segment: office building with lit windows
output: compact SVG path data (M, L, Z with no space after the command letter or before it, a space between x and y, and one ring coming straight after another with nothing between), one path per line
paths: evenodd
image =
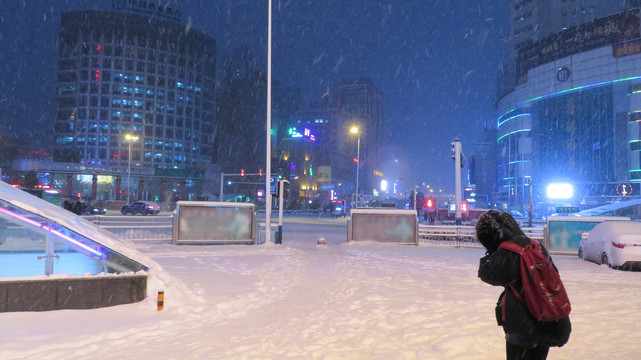
M62 14L59 46L56 97L57 106L54 130L55 146L54 157L56 161L108 166L126 170L129 165L139 169L192 169L211 162L215 122L214 90L215 78L216 42L211 37L180 23L180 14L176 10L139 1L127 9L116 8L112 11L71 11ZM126 134L137 136L137 140L129 143Z
M557 0L537 1L520 0L511 2L511 28L509 58L504 76L499 79L496 126L498 154L495 200L509 210L527 210L531 183L533 202L543 204L549 201L546 197L546 187L552 183L562 182L574 185L574 196L566 201L573 205L587 205L624 196L636 195L620 189L638 189L641 178L641 136L639 124L641 120L641 46L639 10L633 1L614 1L610 2Z

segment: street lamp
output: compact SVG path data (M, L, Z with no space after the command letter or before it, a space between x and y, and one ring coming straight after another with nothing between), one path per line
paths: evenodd
M350 133L355 134L357 134L357 159L356 180L356 194L357 196L356 205L358 205L359 185L359 179L360 157L360 132L358 126L354 126L350 129Z
M130 195L131 189L130 185L131 173L131 147L132 143L138 140L140 138L138 136L129 134L125 134L125 139L128 143L128 167L127 188L127 203L131 202L130 201Z

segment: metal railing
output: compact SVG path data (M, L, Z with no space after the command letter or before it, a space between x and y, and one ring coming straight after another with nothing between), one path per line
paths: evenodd
M123 216L95 215L82 217L113 233L123 239L136 242L153 241L172 241L173 215L145 216ZM474 226L430 225L419 224L419 243L444 246L467 247L483 247L476 238ZM541 242L544 238L544 227L523 227L522 229L527 236Z
M95 216L84 216L82 217L106 230L125 240L138 242L147 241L171 241L173 229L173 217L169 215L148 216L144 217L138 216L121 216L97 215Z
M434 245L461 247L482 247L475 235L475 226L458 226L436 225L425 225L419 224L419 243L424 243ZM522 229L527 236L540 242L544 239L544 228L531 228L525 227L520 229Z

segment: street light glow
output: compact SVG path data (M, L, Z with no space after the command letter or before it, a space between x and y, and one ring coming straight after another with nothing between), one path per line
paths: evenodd
M354 134L358 134L359 132L359 128L357 126L353 126L350 130L350 133Z

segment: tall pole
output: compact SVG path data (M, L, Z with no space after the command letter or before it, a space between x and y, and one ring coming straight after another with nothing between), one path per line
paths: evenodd
M132 140L130 137L128 140L128 168L127 187L127 204L131 203L130 202L130 194L131 188L130 188L131 168L131 144Z
M225 201L224 200L224 174L221 169L220 183L219 200L221 202Z
M359 197L359 178L360 158L360 131L358 132L357 141L357 160L356 179L356 191L357 197L356 204L358 207Z
M462 208L461 199L461 150L462 146L460 141L458 139L454 142L455 154L455 196L456 204L455 221L456 225L462 225L462 217L461 206Z
M272 0L268 0L268 39L267 70L267 104L266 135L266 176L265 181L266 197L266 215L265 219L266 225L266 230L265 239L266 243L270 243L271 221L272 196L269 191L271 178L271 101L272 103L271 94L272 68Z
M528 189L528 227L532 227L533 208L532 205L532 179L531 177L527 179Z

